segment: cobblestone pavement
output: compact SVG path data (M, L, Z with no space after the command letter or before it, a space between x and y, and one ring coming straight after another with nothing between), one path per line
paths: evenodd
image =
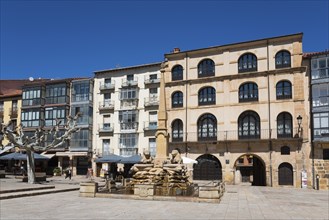
M225 193L220 204L208 203L178 202L160 201L131 200L104 198L91 198L79 197L78 191L19 198L0 201L0 220L11 219L329 219L329 191L318 191L307 189L279 188L244 186L233 186L227 185ZM77 183L79 180L65 180L62 178L57 178L49 182L56 185ZM5 183L1 181L1 187L4 187Z

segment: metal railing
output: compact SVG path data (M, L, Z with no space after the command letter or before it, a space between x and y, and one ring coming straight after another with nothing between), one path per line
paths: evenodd
M123 109L136 109L138 106L138 100L136 99L124 99L120 101L122 102L121 103L120 108Z
M178 134L170 134L169 142L187 142L210 141L226 141L249 140L259 140L278 139L282 139L301 138L302 132L302 128L294 128L292 129L285 129L287 130L279 129L266 129L243 131L234 130L228 131L206 132L185 132Z
M144 124L144 130L156 130L158 126L157 123L157 121L151 122L145 121Z
M114 101L112 100L105 100L107 101L100 102L99 105L99 110L107 110L114 109Z
M136 130L134 131L138 130L138 122L124 122L120 123L120 129L123 130Z
M115 85L114 82L108 83L101 83L100 81L99 88L101 91L104 90L111 90L115 89Z
M148 75L144 76L144 83L147 84L160 83L160 74L153 74L156 75L156 78L153 78L153 75Z
M104 124L99 124L98 131L99 132L106 133L113 132L114 128L113 124L109 123L102 123Z
M131 86L136 86L138 84L138 80L136 76L133 80L122 79L122 85L120 86L124 87Z

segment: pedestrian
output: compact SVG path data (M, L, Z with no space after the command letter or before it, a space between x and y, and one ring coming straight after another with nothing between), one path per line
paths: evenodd
M72 172L71 174L71 170L69 167L67 170L66 168L65 175L65 179L68 178L71 180Z

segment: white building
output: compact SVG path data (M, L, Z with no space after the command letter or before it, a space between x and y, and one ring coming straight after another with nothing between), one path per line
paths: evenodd
M160 82L160 68L161 62L149 64L98 71L95 72L94 83L94 108L93 113L94 117L93 124L93 161L98 158L111 154L123 156L130 156L140 154L145 150L149 150L154 156L156 148L155 134L157 127L157 117L159 101L158 97ZM100 164L93 163L94 170L97 170L97 176L100 169Z

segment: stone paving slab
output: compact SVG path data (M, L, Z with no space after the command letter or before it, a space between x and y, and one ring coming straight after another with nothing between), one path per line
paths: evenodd
M32 197L26 197L0 201L0 220L13 219L329 219L329 191L317 191L308 189L278 188L247 186L236 186L226 185L226 191L219 204L211 203L174 202L170 201L155 201L105 198L91 198L79 197L79 191L43 195ZM58 185L66 185L63 181Z

